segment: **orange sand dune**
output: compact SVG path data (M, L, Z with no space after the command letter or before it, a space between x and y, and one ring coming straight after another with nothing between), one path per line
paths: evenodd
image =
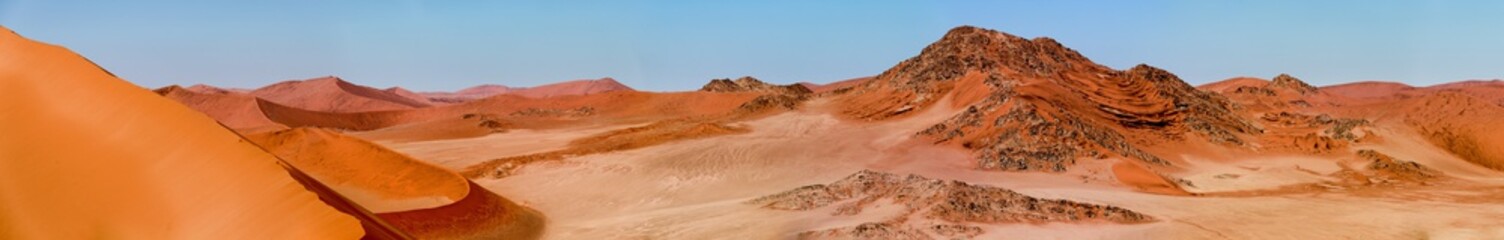
M170 86L155 90L161 95L201 112L239 132L246 133L255 133L287 129L291 127L323 127L352 130L368 130L391 125L399 119L401 111L391 111L348 113L325 112L295 108L234 91L199 89L201 90L186 90L180 87Z
M1376 104L1369 107L1380 114L1403 114L1404 121L1413 126L1427 139L1432 143L1455 154L1465 160L1496 170L1504 171L1504 146L1504 128L1504 124L1499 124L1504 117L1504 107L1465 93L1451 92L1441 92L1433 94L1425 95L1392 103Z
M463 198L470 192L464 179L458 175L441 168L386 149L366 141L323 129L309 128L296 128L292 129L251 135L246 138L280 157L363 206L375 212L388 212L428 208L450 204Z
M241 93L204 88L193 90L182 88L175 85L156 90L157 93L165 97L179 102L188 107L203 113L225 125L225 126L240 132L253 132L272 131L284 129L288 127L266 117L255 97Z
M1401 83L1372 81L1351 83L1322 87L1323 91L1360 100L1368 100L1363 103L1370 103L1374 101L1380 101L1413 98L1440 92L1457 92L1488 101L1500 106L1504 106L1504 80L1471 80L1440 84L1424 87L1414 87Z
M247 93L250 92L245 90L239 89L231 89L221 88L213 86L202 84L195 84L185 88L186 90L195 92L204 93Z
M576 80L544 85L522 89L514 89L509 94L533 98L543 98L559 96L585 95L613 91L633 91L633 89L627 86L622 84L611 78L603 78L591 80Z
M1424 88L1439 91L1453 91L1462 93L1488 101L1500 106L1504 106L1504 80L1496 80L1487 81L1475 80L1448 83L1431 86Z
M305 80L287 81L263 87L250 92L251 95L287 106L315 111L338 112L361 112L391 110L401 110L426 107L430 105L394 93L349 83L337 77L330 76Z
M389 111L346 113L339 113L307 110L283 105L265 100L257 99L257 104L267 118L290 127L321 127L348 130L370 130L397 124L403 111Z
M1363 82L1355 82L1321 87L1322 91L1359 99L1366 99L1390 97L1400 93L1416 89L1417 88L1402 83L1373 81L1367 81Z
M675 118L726 114L735 111L760 95L755 93L664 92L611 91L585 95L565 95L535 98L509 94L461 103L415 109L359 112L332 112L298 108L230 91L183 91L168 87L160 90L163 94L201 111L240 131L255 132L284 129L291 127L316 127L360 131L374 131L362 135L374 139L398 141L427 140L477 137L513 129L530 129L551 128L584 124L642 123ZM615 83L607 79L575 82L597 85ZM398 87L387 90L396 93L407 92ZM295 86L287 85L285 90L299 92ZM299 84L304 87L320 87L312 84ZM548 86L567 86L580 84L556 84ZM586 87L587 92L600 89Z
M0 105L0 161L0 238L9 239L217 239L230 237L256 239L353 239L363 235L361 222L321 201L319 196L300 185L274 157L198 113L117 78L87 60L63 48L27 40L6 29L0 28L0 89L4 90Z
M1297 111L1308 108L1317 107L1340 107L1344 105L1355 104L1363 101L1330 89L1314 87L1299 79L1286 74L1281 74L1272 80L1250 77L1238 77L1202 85L1197 87L1201 90L1217 93L1229 99L1242 104L1246 113L1256 114L1286 111Z
M273 106L264 106L270 118L290 126L314 126L366 131L380 129L380 133L365 135L379 140L404 140L476 137L509 129L541 129L580 125L619 124L643 123L661 120L730 113L745 103L757 97L758 93L725 93L691 92L658 93L629 91L612 91L598 94L551 97L541 99L510 95L502 95L458 104L405 111L354 113L325 113Z
M463 89L453 92L423 92L419 94L433 101L453 103L469 101L512 92L514 89L508 86L492 84L484 84Z
M451 93L441 92L431 92L421 93L425 96L443 102L462 102L505 94L521 96L531 98L545 98L561 96L587 95L613 91L635 91L634 89L618 82L614 79L608 78L575 80L523 88L518 88L491 84L475 86Z
M431 100L427 97L415 92L399 87L392 87L382 90L382 91L419 103L430 106L448 104L443 102L435 102Z
M1226 92L1233 91L1241 87L1263 87L1269 85L1270 81L1265 79L1253 77L1235 77L1220 81L1204 84L1196 87L1199 89L1215 92Z
M481 137L491 134L505 132L516 127L513 121L489 115L465 115L458 118L443 118L415 123L392 126L370 131L359 132L357 136L367 139L378 139L386 141L396 141L401 142Z
M378 217L385 220L396 228L421 239L534 239L541 235L544 222L541 214L477 186L455 173L368 142L327 130L311 128L296 128L288 130L252 135L247 138L278 155L357 203L376 212Z
M542 215L534 210L526 208L466 180L469 188L474 190L464 198L454 203L434 208L398 212L380 213L378 216L400 229L422 239L535 239L542 236L545 221Z
M843 80L822 84L807 82L801 82L797 84L803 85L815 93L823 93L832 91L857 85L875 78L875 76L869 76L865 77L861 77Z

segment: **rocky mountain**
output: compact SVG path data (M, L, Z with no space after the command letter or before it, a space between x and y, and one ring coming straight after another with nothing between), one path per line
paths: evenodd
M1268 87L1274 88L1287 89L1302 94L1308 94L1317 91L1316 87L1310 85L1299 79L1286 74L1280 74L1272 79L1272 80Z
M770 84L749 76L744 76L734 80L730 79L714 79L702 87L699 91L708 92L756 92L797 95L814 93L804 85L798 84L780 85Z
M921 109L941 107L962 109L957 114L919 134L933 137L937 143L956 144L976 152L981 169L1065 172L1078 158L1128 157L1158 165L1170 165L1170 161L1144 151L1145 143L1185 141L1199 139L1230 146L1244 145L1243 135L1260 133L1261 129L1232 112L1240 106L1217 94L1196 89L1165 70L1142 64L1127 70L1115 70L1092 62L1077 52L1049 38L1027 39L992 30L963 26L951 30L938 41L925 48L919 55L904 61L867 82L855 87L839 100L848 104L846 114L854 118L874 120L902 117Z

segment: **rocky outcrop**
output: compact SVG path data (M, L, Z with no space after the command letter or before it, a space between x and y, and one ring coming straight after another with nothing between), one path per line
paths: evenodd
M1267 149L1283 149L1309 153L1324 153L1347 149L1350 143L1358 142L1364 135L1354 131L1357 127L1369 125L1369 121L1362 119L1333 117L1326 114L1310 115L1286 111L1263 113L1258 119L1272 129L1278 129L1278 133L1266 135L1263 145Z
M703 92L754 92L763 94L738 106L734 113L739 114L749 114L777 109L791 110L797 108L799 104L811 97L814 92L802 84L777 85L767 83L749 76L745 76L734 80L728 79L713 79L699 90Z
M482 114L473 113L462 115L462 119L472 120L476 120L476 126L487 130L491 133L497 133L504 132L514 127L514 123L496 116L489 114Z
M1143 223L1155 221L1153 217L1122 208L1064 200L1035 198L1002 188L969 184L964 182L931 179L915 175L902 176L895 174L864 170L830 184L811 185L784 192L759 198L748 202L769 209L791 211L806 211L836 204L833 215L854 215L883 203L890 203L905 209L903 215L885 222L867 223L852 227L806 232L800 236L914 239L927 239L931 236L955 237L962 236L974 236L981 233L981 229L963 224L1057 223L1100 222L1124 224Z
M777 109L788 110L796 109L802 102L809 99L809 95L803 94L766 94L757 97L744 103L734 110L734 113L741 114L748 114Z
M1013 106L1002 116L992 119L988 129L998 133L984 132L995 136L984 137L971 142L962 143L963 147L977 150L978 168L992 170L1041 171L1064 172L1080 157L1103 158L1109 153L1140 159L1147 162L1164 165L1169 163L1161 158L1145 152L1128 143L1125 137L1117 132L1089 125L1070 112L1059 112L1052 116L1041 112L1039 108L1025 101ZM966 111L944 122L932 126L919 134L938 137L941 142L967 135L966 128L980 128L982 124L981 110L973 106Z
M1231 146L1245 145L1244 135L1259 134L1264 131L1233 112L1241 106L1217 94L1196 89L1167 71L1146 65L1139 65L1124 71L1114 70L1098 64L1048 38L1026 39L1000 32L972 27L958 27L914 57L900 63L872 80L852 88L842 100L857 109L845 112L857 118L877 120L907 115L947 97L966 110L919 133L937 139L936 143L960 145L976 152L981 169L1065 172L1078 158L1126 157L1164 166L1171 163L1142 150L1135 143L1174 142L1197 136Z
M749 76L744 76L734 80L728 79L714 79L701 88L700 91L709 92L757 92L792 95L804 95L814 93L804 85L798 84L780 85L770 84Z
M538 117L561 118L574 118L591 116L596 112L594 108L586 106L570 109L542 108L527 108L513 112L509 115L516 117Z
M1443 174L1439 171L1435 170L1415 162L1400 160L1396 159L1391 156L1372 150L1358 150L1358 156L1362 159L1370 161L1366 169L1376 172L1378 175L1394 179L1411 180L1428 180L1436 178Z
M1269 85L1270 88L1281 89L1287 89L1302 94L1308 94L1316 92L1317 88L1306 83L1299 79L1286 74L1281 74L1275 77L1274 77Z

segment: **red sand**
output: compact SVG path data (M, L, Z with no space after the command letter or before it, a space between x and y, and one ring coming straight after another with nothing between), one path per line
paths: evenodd
M396 94L364 86L356 85L345 81L336 77L330 76L305 80L287 81L267 86L254 90L250 94L254 96L284 105L307 110L330 112L363 112L393 110L402 110L426 107L431 105Z
M857 85L870 80L874 78L874 76L868 76L866 77L862 77L843 80L822 84L806 82L801 82L797 84L803 85L815 93L818 94L832 91Z
M441 206L463 199L471 190L466 187L465 179L452 172L357 138L349 137L329 130L309 128L296 128L287 130L250 135L247 138L304 171L365 207L376 212L384 212Z
M635 90L608 77L609 78L576 80L549 84L532 87L520 88L489 84L463 89L454 93L436 92L422 93L426 97L452 102L462 102L506 94L532 98L545 98L563 96L587 95L615 91L635 91Z
M179 102L188 107L203 113L216 120L228 127L239 132L248 133L287 129L287 126L267 118L256 98L242 93L218 90L213 88L201 87L196 90L185 89L175 85L156 90L157 93L165 97Z

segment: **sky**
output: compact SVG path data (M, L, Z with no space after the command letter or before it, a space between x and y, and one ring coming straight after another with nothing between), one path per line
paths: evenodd
M884 1L310 1L130 1L0 0L0 24L30 38L69 47L123 78L145 87L202 83L226 87L253 88L280 81L335 75L356 83L381 88L396 86L423 91L448 91L481 84L530 86L569 80L611 77L640 90L671 91L696 89L710 79L752 76L775 83L828 82L877 74L914 55L954 26L970 25L994 29L1025 37L1049 36L1103 65L1121 69L1144 63L1172 71L1194 85L1238 76L1271 77L1285 72L1317 85L1372 80L1397 81L1419 86L1462 80L1504 78L1504 1Z

